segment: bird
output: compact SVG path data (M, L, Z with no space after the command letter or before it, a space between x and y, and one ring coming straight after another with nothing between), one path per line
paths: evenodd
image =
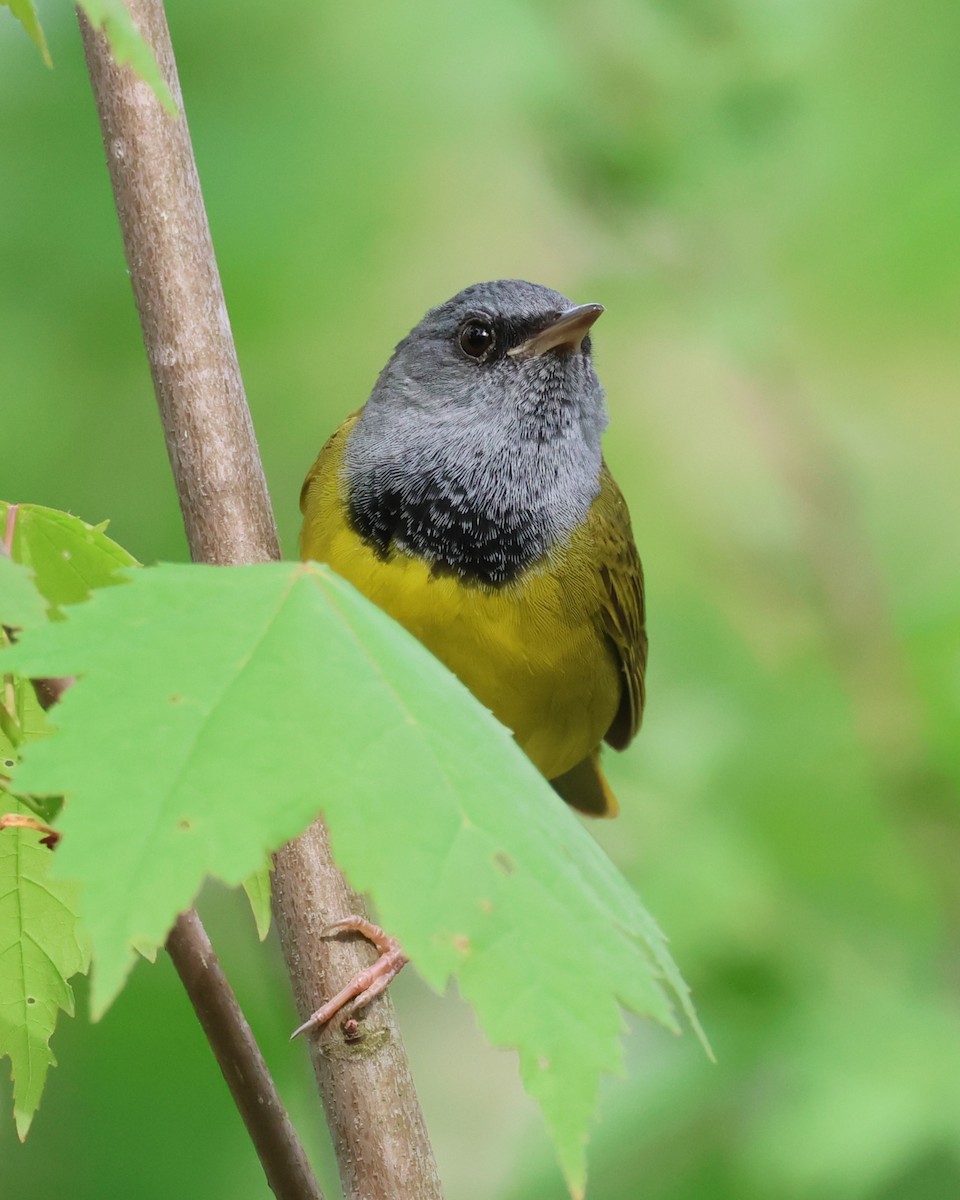
M603 388L594 369L591 330L605 308L595 303L577 305L548 287L514 278L473 284L431 310L396 346L364 406L345 420L324 445L301 487L301 558L326 563L417 637L512 732L517 743L565 802L591 816L615 816L619 806L599 763L602 743L623 751L639 730L644 707L647 646L643 573L626 502L603 458L601 440L608 421ZM381 930L351 916L330 930L357 929L380 947Z

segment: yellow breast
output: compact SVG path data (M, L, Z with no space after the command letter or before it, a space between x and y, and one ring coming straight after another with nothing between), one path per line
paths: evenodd
M614 720L621 701L622 679L618 657L600 622L601 588L589 564L589 547L580 534L513 583L495 587L465 582L454 574L432 572L429 564L399 550L382 559L350 527L339 467L352 419L329 441L304 485L301 556L327 563L404 626L445 663L493 714L514 733L519 744L548 780L563 774L595 753Z

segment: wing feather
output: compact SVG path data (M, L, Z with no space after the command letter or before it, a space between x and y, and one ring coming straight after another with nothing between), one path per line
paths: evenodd
M601 492L591 511L591 533L596 551L602 588L600 617L603 630L615 649L621 666L623 685L620 706L604 739L616 750L625 749L640 727L645 701L645 674L648 645L645 627L645 604L643 571L634 541L627 505L618 486L604 463L601 476Z

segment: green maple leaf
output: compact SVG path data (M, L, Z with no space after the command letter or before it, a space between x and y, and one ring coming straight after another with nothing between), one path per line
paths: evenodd
M49 1044L60 1011L74 1015L74 1000L70 977L89 968L89 951L77 921L77 884L50 877L53 855L37 831L20 828L0 829L0 1057L10 1057L15 1121L21 1141L25 1138L39 1104L49 1067L56 1063ZM17 680L12 686L21 746L43 735L43 713L27 680ZM0 770L7 776L18 752L14 741L0 728ZM0 810L31 815L31 810L0 786Z
M32 571L21 563L15 562L0 551L0 625L15 628L23 628L44 622L47 617L47 603L37 588Z
M21 24L40 52L45 62L48 67L52 65L48 47L41 27L33 0L0 0L0 5L9 7L13 15Z
M12 505L0 500L0 530L6 529L8 520L14 521L11 552L14 562L32 570L36 588L48 603L53 617L59 617L60 606L85 601L91 590L122 581L117 574L120 568L137 565L136 559L105 534L106 524L92 526L76 516L38 505L26 504ZM0 620L7 624L18 624L10 620L0 610ZM0 603L5 592L0 577Z
M52 855L39 832L23 828L0 829L0 1057L9 1056L14 1087L14 1114L19 1136L25 1138L40 1101L49 1067L56 1062L49 1044L60 1010L73 1016L74 1004L69 978L88 969L89 952L77 918L78 885L51 878ZM0 555L0 624L23 629L60 617L60 605L85 600L91 588L117 583L116 569L134 564L132 557L97 528L67 514L35 505L12 506L0 501L0 530L12 529L12 558ZM31 798L29 804L2 786L23 746L49 732L30 681L7 676L0 699L0 812L52 818L59 807L59 797Z
M269 932L271 924L271 879L272 863L268 862L243 881L243 886L252 910L258 936L261 942L265 940Z
M687 993L660 932L629 885L490 714L419 643L328 569L314 564L269 564L238 568L167 566L130 572L128 585L99 592L62 622L26 632L18 645L0 653L0 670L85 676L50 716L59 733L33 747L15 782L26 791L67 793L56 872L83 884L84 915L95 950L92 1009L101 1014L123 984L137 943L161 944L177 913L190 905L207 873L236 885L262 865L264 854L298 833L322 809L339 862L355 887L368 892L427 982L441 990L454 975L491 1041L518 1048L525 1085L540 1102L573 1192L583 1191L585 1142L602 1072L621 1068L622 1005L677 1029L670 996L694 1019Z

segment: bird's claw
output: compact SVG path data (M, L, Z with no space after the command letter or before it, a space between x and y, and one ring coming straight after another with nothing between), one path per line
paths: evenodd
M367 1005L386 988L408 961L397 941L385 933L383 929L363 917L351 915L330 924L323 931L323 936L334 935L343 932L358 932L379 950L379 957L373 964L357 974L344 988L317 1010L292 1033L291 1039L308 1031L321 1028L340 1012L352 1013Z

